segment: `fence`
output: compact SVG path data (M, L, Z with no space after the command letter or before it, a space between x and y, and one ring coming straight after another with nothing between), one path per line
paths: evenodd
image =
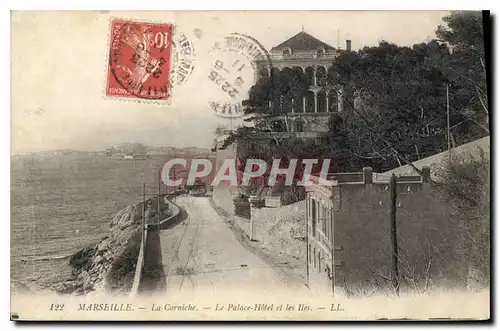
M141 243L141 247L139 253L136 266L132 288L129 296L134 297L138 294L141 283L144 266L145 254L145 248L149 229L156 228L159 224L160 229L163 225L175 220L179 217L180 213L180 209L177 205L165 198L165 202L169 205L169 209L173 212L166 218L158 223L152 224L146 224L144 229Z

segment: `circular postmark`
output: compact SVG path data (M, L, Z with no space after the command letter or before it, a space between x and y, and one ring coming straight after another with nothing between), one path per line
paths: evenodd
M271 66L271 58L268 52L258 41L251 37L240 33L232 33L215 43L209 55L210 67L208 74L210 94L209 107L219 116L229 118L234 118L244 116L242 101L246 100L251 87L256 83L259 77L259 72L261 68L266 68Z
M172 86L177 86L182 84L186 82L194 71L195 63L195 58L196 58L194 45L190 39L188 38L186 34L174 27L173 38L173 61L171 77L171 82Z
M116 20L112 22L112 36L110 56L110 77L108 85L108 92L115 90L125 90L120 96L134 96L141 99L160 100L167 100L170 95L170 75L172 48L172 24L158 24L143 22L120 21Z

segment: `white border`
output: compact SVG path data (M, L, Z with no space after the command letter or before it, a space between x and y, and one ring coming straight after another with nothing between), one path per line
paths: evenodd
M4 246L2 250L4 265L10 260L10 230L6 229L10 215L10 181L10 58L10 10L88 10L105 7L110 10L152 10L156 9L171 10L299 10L442 10L458 9L468 10L491 9L493 14L498 13L499 1L464 0L444 1L434 1L424 0L408 2L404 1L374 1L368 0L352 2L348 1L344 2L327 0L305 1L297 2L289 1L278 4L267 0L255 0L242 2L232 1L201 1L184 0L177 2L161 0L135 1L123 1L108 2L101 0L88 0L84 2L54 1L55 0L35 1L19 0L15 1L2 1L2 15L0 20L2 28L1 36L3 47L1 52L3 68L3 73L9 73L9 75L3 75L1 92L3 105L1 125L2 139L1 143L2 161L2 182L4 186L2 190L1 209L3 213L2 221L4 228L1 240ZM2 274L2 330L10 330L16 326L7 320L7 315L10 310L10 294L6 288L10 288L10 275L6 275L5 270ZM102 325L90 325L86 324L78 328L89 330L102 327ZM255 325L259 330L270 329L270 325ZM178 328L173 325L156 325L157 328ZM63 328L67 325L47 325L46 328ZM122 325L113 327L128 328L134 328L138 325ZM32 329L43 329L44 325L31 325ZM437 329L440 325L425 325L430 329ZM332 325L337 328L344 328L344 325ZM493 258L499 254L497 250L493 254ZM369 325L358 325L358 327L365 328ZM452 328L462 328L458 324ZM300 327L309 327L304 324ZM323 325L327 327L333 327L330 325ZM499 116L495 116L497 122ZM496 90L494 94L499 95ZM418 325L410 325L414 327Z
M483 0L476 1L464 0L450 0L434 1L426 0L413 2L384 0L374 1L369 0L343 1L318 0L314 1L300 1L272 2L267 0L237 1L218 0L212 1L193 0L171 1L152 0L144 1L112 1L88 0L84 2L75 2L51 0L42 2L34 0L13 1L12 10L93 10L104 7L108 10L223 10L452 10L475 10L491 8L496 2Z

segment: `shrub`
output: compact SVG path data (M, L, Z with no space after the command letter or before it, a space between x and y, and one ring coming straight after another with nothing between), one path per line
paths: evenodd
M490 169L489 159L483 150L479 148L479 156L471 154L473 153L452 156L445 164L439 176L443 179L441 186L444 195L457 212L453 217L457 217L458 223L462 234L461 243L457 243L457 248L465 250L467 257L467 265L479 271L476 281L483 286L489 285L490 271Z

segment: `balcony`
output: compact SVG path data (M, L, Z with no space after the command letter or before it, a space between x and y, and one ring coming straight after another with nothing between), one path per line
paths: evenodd
M338 55L338 53L336 52L330 52L322 54L320 53L315 53L307 52L305 53L295 53L289 54L275 53L271 53L271 59L274 60L304 60L309 59L320 60L324 59L325 60L331 60L335 59Z

